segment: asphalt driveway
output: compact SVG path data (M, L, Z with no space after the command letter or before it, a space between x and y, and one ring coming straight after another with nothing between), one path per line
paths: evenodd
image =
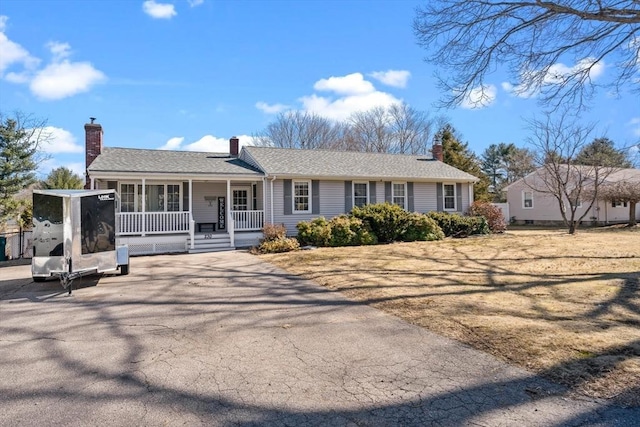
M131 275L80 279L70 298L57 282L32 283L28 265L0 268L0 425L292 425L452 426L465 425L497 426L634 425L640 417L640 410L610 407L604 402L572 398L561 388L484 354L358 303L304 280L292 276L242 251L219 253L131 258Z

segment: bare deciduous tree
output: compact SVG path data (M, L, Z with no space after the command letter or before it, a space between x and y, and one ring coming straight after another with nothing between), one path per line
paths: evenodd
M595 88L593 77L604 64L616 64L606 72L613 76L603 84L618 92L624 84L631 83L633 89L638 90L637 78L640 61L640 2L636 0L601 0L597 1L565 0L548 1L534 0L519 1L515 0L496 1L478 0L433 0L418 8L413 27L419 44L431 52L426 60L445 70L438 76L441 87L447 92L442 102L445 106L456 106L471 95L481 102L487 88L487 76L501 66L507 69L513 81L513 90L520 94L540 93L541 101L557 106L574 100L582 107ZM573 62L568 66L561 63L568 60Z
M533 190L539 193L550 196L556 200L558 208L570 234L574 234L579 224L587 215L598 198L600 188L613 169L608 166L603 166L595 162L577 163L576 158L588 141L592 140L593 125L581 125L570 119L568 114L560 114L554 118L549 112L544 119L533 119L528 122L532 135L528 140L535 148L535 158L538 168L536 173L528 176L524 180L525 184ZM580 206L586 207L581 215L577 212Z
M316 149L332 149L341 146L343 139L344 127L341 123L337 123L316 114L298 111L289 111L278 115L276 119L272 122L260 133L254 136L255 144L258 145L285 148Z
M605 183L600 190L600 198L607 201L612 202L614 201L628 203L629 207L629 219L628 226L634 226L637 224L636 215L636 206L640 201L640 176L637 174L633 174L629 173L629 176L621 176L614 182ZM625 171L621 171L622 175Z

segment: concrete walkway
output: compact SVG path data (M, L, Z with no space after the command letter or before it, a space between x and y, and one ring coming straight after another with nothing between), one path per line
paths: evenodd
M57 282L31 283L29 266L0 267L0 425L127 425L217 425L460 426L525 426L634 425L640 418L640 410L607 407L605 402L568 399L563 389L456 342L441 337L295 277L240 251L224 253L131 258L131 275L81 279L69 298Z

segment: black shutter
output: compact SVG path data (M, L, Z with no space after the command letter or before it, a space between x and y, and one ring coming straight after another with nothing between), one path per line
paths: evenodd
M443 211L443 184L442 182L438 182L436 183L437 205L437 211Z
M370 181L369 184L369 203L374 204L376 203L376 182L374 181Z
M408 202L407 211L412 212L414 211L414 184L413 182L409 182L407 183L407 187L408 199L407 197Z
M316 180L313 180L312 183L311 193L312 198L311 203L312 201L312 213L315 214L319 214L320 212L320 181Z
M344 202L345 208L345 213L349 213L351 210L353 206L352 199L352 181L345 181L344 184L345 204Z
M456 187L456 205L457 209L456 210L460 212L463 210L462 207L462 184L457 182Z
M388 181L385 181L384 186L385 184L385 202L393 203L392 202L392 183Z
M283 198L284 202L284 215L292 215L292 180L284 180L283 183L284 190L283 188L284 196Z

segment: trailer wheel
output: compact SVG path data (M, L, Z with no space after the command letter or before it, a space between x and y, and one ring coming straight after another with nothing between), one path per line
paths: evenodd
M128 275L129 273L129 264L125 264L120 266L120 275Z
M43 282L47 279L44 277L32 277L33 281L36 282Z

